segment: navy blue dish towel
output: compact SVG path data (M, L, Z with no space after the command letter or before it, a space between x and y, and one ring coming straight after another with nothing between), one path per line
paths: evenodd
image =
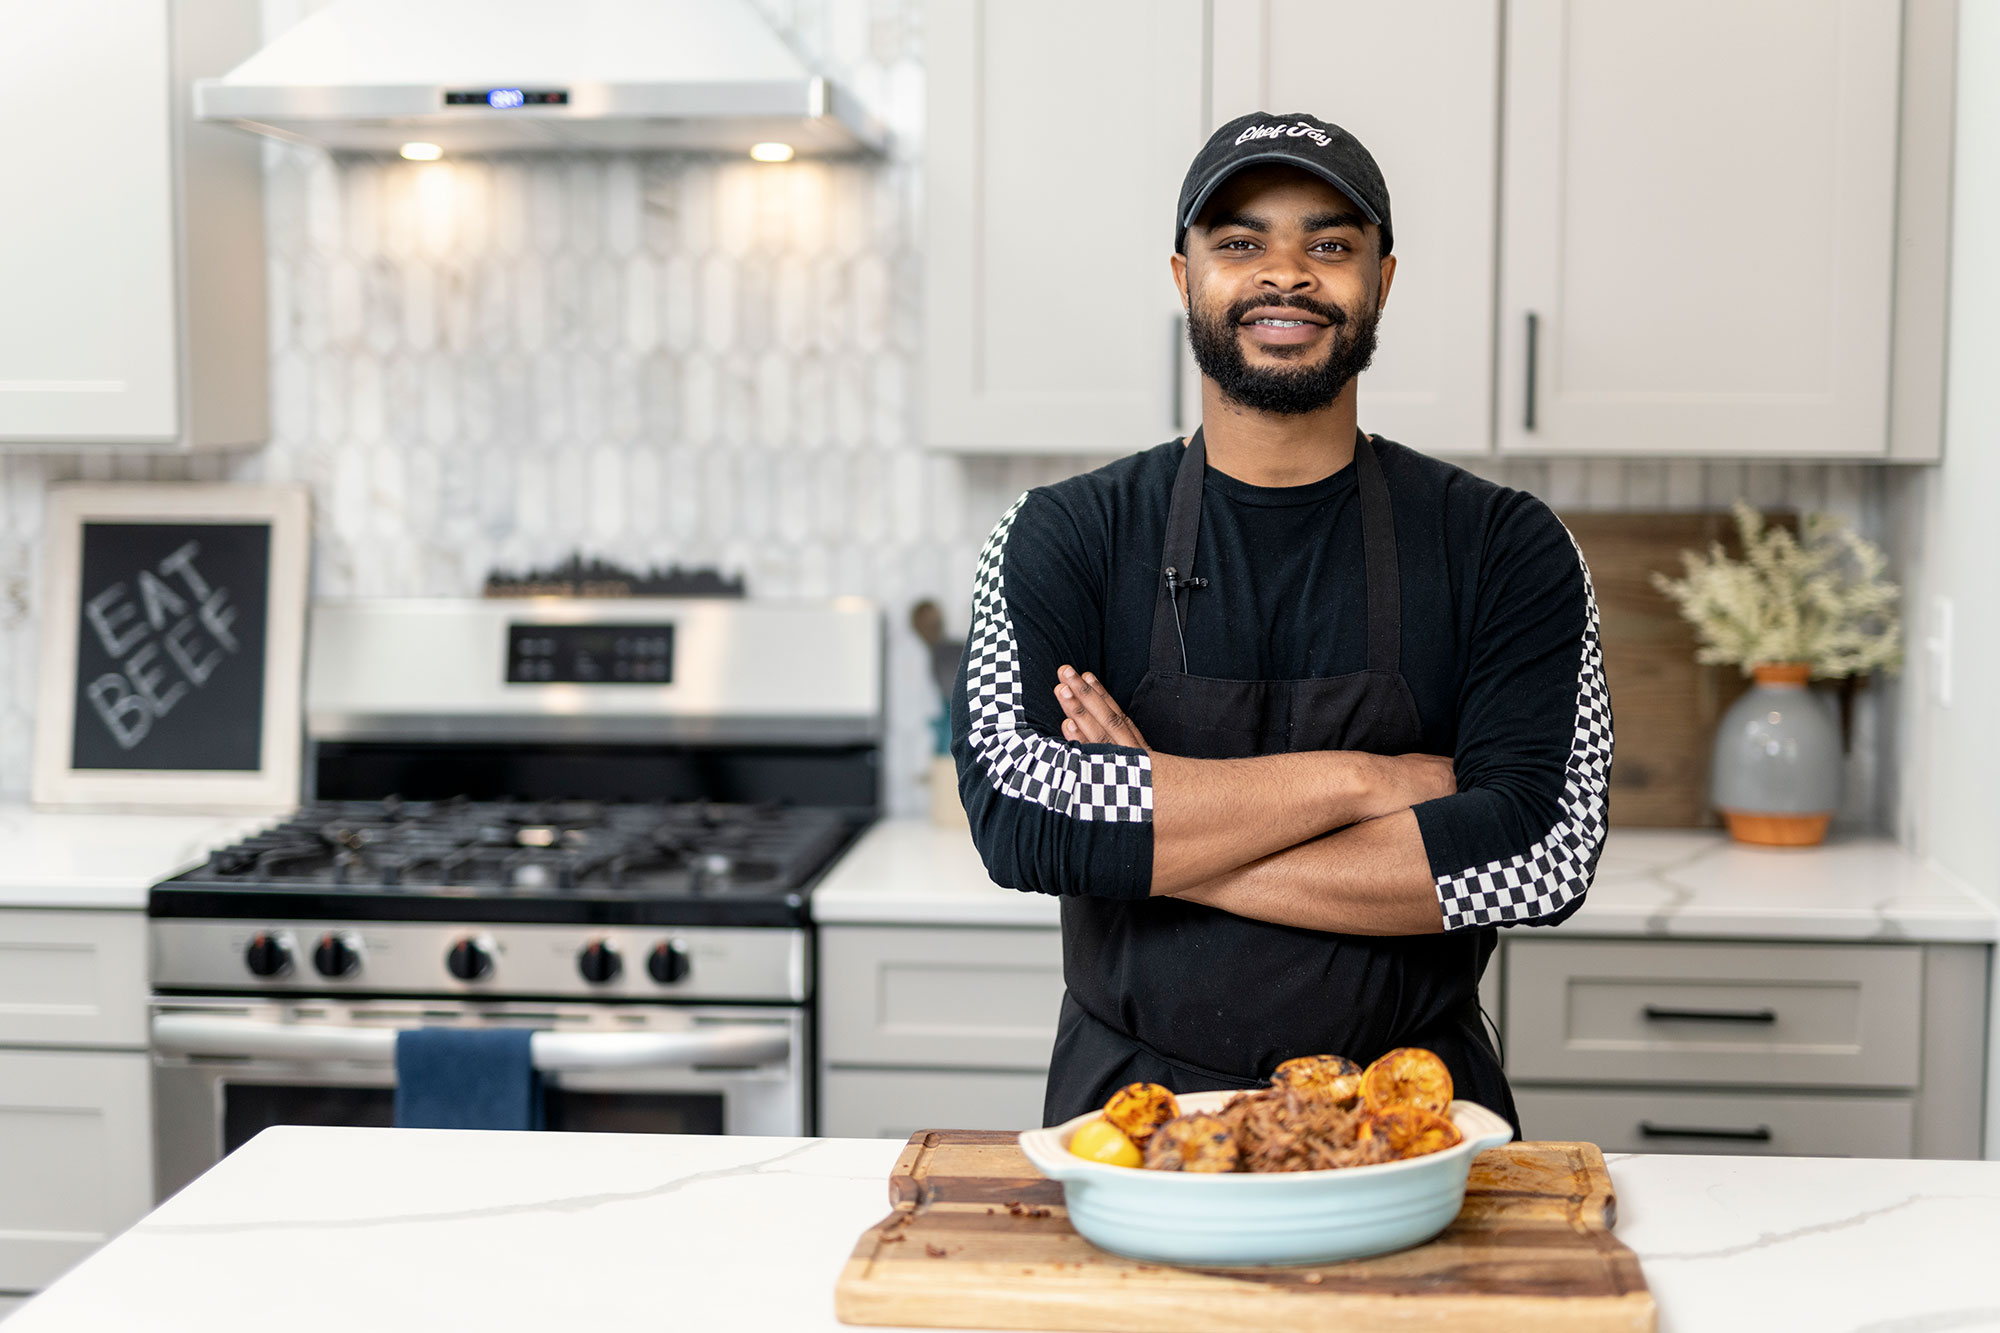
M460 1029L428 1027L399 1032L395 1052L396 1078L393 1121L397 1127L451 1129L537 1130L544 1128L544 1091L531 1059L532 1030L523 1028Z

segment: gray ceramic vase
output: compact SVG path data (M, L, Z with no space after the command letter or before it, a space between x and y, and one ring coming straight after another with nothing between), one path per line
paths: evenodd
M1807 688L1809 667L1800 662L1756 666L1754 686L1731 706L1717 729L1712 758L1711 802L1723 814L1736 840L1764 845L1813 845L1823 841L1830 818L1839 806L1843 757L1838 723L1827 705Z

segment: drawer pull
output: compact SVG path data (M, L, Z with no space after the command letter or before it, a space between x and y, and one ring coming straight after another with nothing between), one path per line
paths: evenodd
M1778 1020L1775 1010L1768 1008L1749 1010L1674 1008L1646 1005L1643 1012L1647 1021L1703 1021L1757 1024L1773 1024Z
M1774 1135L1769 1125L1761 1125L1748 1129L1737 1129L1710 1127L1661 1125L1642 1120L1638 1127L1641 1136L1647 1138L1678 1138L1769 1143Z

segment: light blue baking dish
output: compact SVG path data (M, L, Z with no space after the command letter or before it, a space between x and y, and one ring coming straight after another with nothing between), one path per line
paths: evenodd
M1325 1263L1390 1252L1422 1243L1445 1229L1460 1210L1473 1156L1514 1138L1508 1122L1483 1106L1454 1100L1450 1115L1464 1137L1457 1147L1425 1156L1375 1165L1309 1172L1204 1174L1146 1170L1086 1161L1067 1152L1070 1137L1098 1113L1020 1135L1021 1148L1038 1171L1063 1183L1070 1222L1082 1236L1104 1249L1138 1260L1199 1267L1242 1267ZM1219 1110L1235 1092L1185 1094L1177 1099L1183 1112Z

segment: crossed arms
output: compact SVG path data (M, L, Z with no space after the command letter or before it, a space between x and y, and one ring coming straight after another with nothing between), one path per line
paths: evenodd
M1426 755L1381 756L1355 751L1308 751L1241 759L1197 760L1155 752L1094 676L1063 665L1054 691L1064 714L1063 736L1074 743L1115 745L1146 751L1151 758L1153 793L1153 892L1273 923L1352 934L1405 935L1440 932L1444 921L1426 849L1412 805L1457 791L1450 759Z

